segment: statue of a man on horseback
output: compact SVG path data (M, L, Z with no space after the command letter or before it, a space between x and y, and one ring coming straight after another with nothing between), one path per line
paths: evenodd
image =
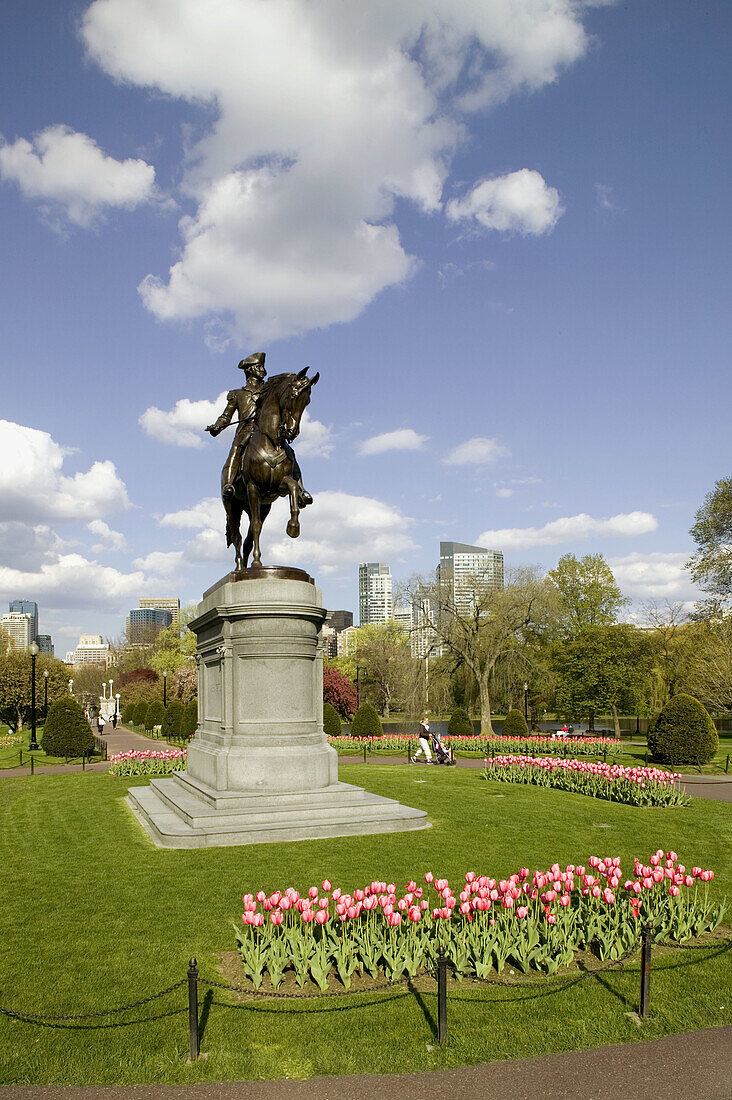
M222 499L227 517L227 545L235 545L237 573L245 569L249 555L253 550L252 566L261 566L260 541L261 526L277 496L290 496L290 518L286 532L293 538L299 535L299 511L312 502L312 496L303 488L301 472L290 442L299 434L301 416L310 400L310 392L320 374L307 378L307 367L296 374L281 374L266 380L265 353L258 352L239 362L246 375L246 386L228 392L226 409L214 423L205 429L215 437L232 422L234 413L238 413L237 427L231 449L222 473ZM249 516L249 529L242 548L240 524L243 511Z

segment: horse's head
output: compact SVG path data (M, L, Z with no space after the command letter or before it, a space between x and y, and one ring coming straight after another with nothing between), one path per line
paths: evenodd
M301 417L310 400L312 387L319 381L319 371L311 378L307 378L307 366L298 373L291 376L292 380L286 391L282 402L283 426L284 437L290 442L299 434Z

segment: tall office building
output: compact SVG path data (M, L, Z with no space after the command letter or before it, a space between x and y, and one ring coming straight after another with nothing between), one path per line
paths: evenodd
M413 657L423 658L442 654L442 648L438 643L433 621L434 607L434 600L429 590L425 589L418 589L414 594L412 599L411 614L412 625L411 630L411 652Z
M447 586L451 598L458 611L469 611L482 591L503 589L503 552L470 545L452 542L440 542L440 563L438 569L438 578L440 586Z
M19 599L9 601L9 612L21 614L30 615L32 620L32 635L31 642L37 638L39 628L38 617L38 604L34 601Z
M139 599L139 609L160 609L169 611L171 615L171 622L167 625L173 625L176 629L180 629L180 599L176 597L147 597Z
M143 608L131 609L127 621L127 636L129 645L148 645L153 643L160 631L171 626L173 621L172 612L168 609L154 606Z
M11 611L0 616L0 628L7 633L13 648L27 650L35 639L34 628L34 621L32 615L15 611Z
M42 635L38 634L36 640L40 653L53 657L54 655L54 647L51 635Z
M362 563L359 567L359 617L361 626L365 625L385 622L393 616L392 587L392 579L389 567L383 563Z

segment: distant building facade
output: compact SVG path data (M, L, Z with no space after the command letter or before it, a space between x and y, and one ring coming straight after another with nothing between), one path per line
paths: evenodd
M76 668L92 665L101 667L106 669L111 663L111 657L109 644L104 642L102 636L94 635L81 635L75 650L66 652L66 663Z
M411 652L413 657L424 658L442 654L442 649L437 640L433 616L435 612L434 601L428 589L418 589L413 595L411 610Z
M345 610L333 610L326 613L325 624L333 629L337 634L348 627L353 627L353 612Z
M37 638L39 629L39 620L38 605L35 601L20 599L9 601L9 612L28 615L32 618L32 631L31 642Z
M27 650L35 639L33 618L30 614L11 611L0 616L0 626L8 635L13 648L21 650Z
M172 625L178 630L180 630L180 599L177 597L147 597L139 599L139 609L162 609L170 612L171 616L171 622L167 625Z
M359 565L359 620L361 626L385 622L393 617L392 579L389 567L383 563L366 562Z
M503 552L472 545L453 542L440 542L440 561L438 569L438 580L440 587L447 587L451 598L458 612L469 612L477 597L486 590L498 590L503 588L504 580Z
M160 631L171 626L173 622L172 612L168 609L157 607L131 609L127 621L127 637L130 645L143 645L152 644Z
M356 650L358 632L358 628L351 626L346 628L337 635L337 656L346 656L351 654Z
M51 635L39 635L36 636L36 641L39 648L39 652L48 656L54 657L54 647Z

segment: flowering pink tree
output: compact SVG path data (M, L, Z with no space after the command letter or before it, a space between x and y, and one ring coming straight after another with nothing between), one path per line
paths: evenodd
M352 717L357 708L357 693L354 685L343 673L336 669L326 665L323 670L323 699L332 705L341 718L347 721Z

